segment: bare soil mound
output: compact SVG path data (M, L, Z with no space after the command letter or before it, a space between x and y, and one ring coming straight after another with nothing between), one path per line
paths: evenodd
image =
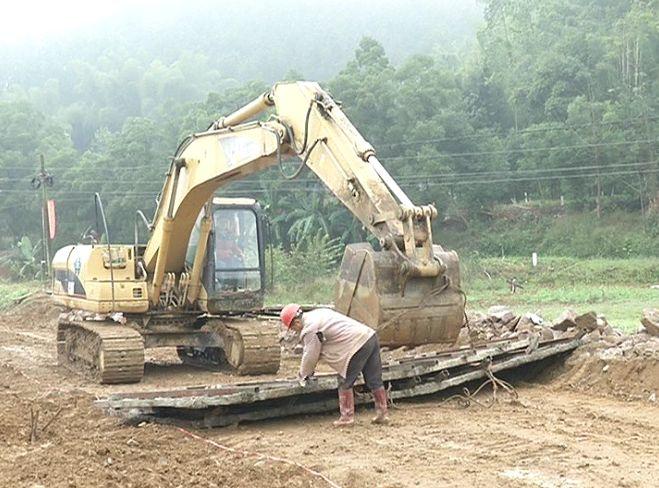
M287 486L298 487L326 486L298 468L281 463L261 462L257 459L218 450L207 444L191 438L175 428L146 424L136 427L127 427L114 418L108 417L99 409L92 406L94 398L82 391L68 388L43 390L46 385L33 383L32 379L23 375L20 370L6 364L0 364L0 388L3 392L0 430L0 486L40 487L49 486L78 486L141 487L186 486L221 487Z
M545 381L551 381L554 386L571 388L600 395L611 395L627 399L638 399L656 402L659 391L659 338L652 336L645 332L641 332L628 336L623 336L619 342L612 344L604 340L588 343L578 349L567 359L563 365L545 375Z
M655 403L659 388L659 338L644 330L627 336L609 324L605 317L593 311L579 315L568 309L551 324L536 314L517 315L506 307L496 306L490 308L487 314L478 313L470 315L468 324L461 332L458 344L465 345L473 341L486 341L504 338L536 336L539 341L579 336L584 344L571 354L563 364L554 365L541 373L537 379L555 389L568 388L599 395L611 395L626 399L636 399Z
M63 310L61 307L54 303L51 297L45 293L38 292L31 295L18 304L12 307L0 314L0 320L8 324L13 323L34 328L52 328L58 316Z

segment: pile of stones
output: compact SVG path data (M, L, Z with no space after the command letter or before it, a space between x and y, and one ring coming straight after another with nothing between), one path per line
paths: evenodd
M588 350L607 350L606 355L648 355L655 356L659 351L659 310L653 309L645 310L641 321L644 327L636 333L627 335L610 325L605 317L593 311L581 314L569 309L565 310L555 321L549 322L536 313L517 315L506 306L493 306L485 313L476 312L469 315L467 326L462 329L456 345L461 346L486 342L499 339L535 337L541 342L568 337L580 337Z

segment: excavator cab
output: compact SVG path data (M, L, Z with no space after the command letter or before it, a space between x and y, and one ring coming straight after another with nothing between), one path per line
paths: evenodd
M207 247L205 265L202 277L203 290L199 298L200 307L210 313L243 312L262 308L265 294L265 247L264 216L259 203L250 198L224 198L214 197L211 206L212 224ZM192 266L200 234L201 214L191 235L186 256L187 265Z

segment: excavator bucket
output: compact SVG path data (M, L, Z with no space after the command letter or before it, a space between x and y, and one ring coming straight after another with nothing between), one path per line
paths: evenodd
M465 320L465 297L460 288L459 260L456 252L443 250L438 244L433 246L434 255L446 270L435 277L411 277L407 279L401 272L403 262L400 256L391 251L375 251L369 243L360 243L347 246L343 257L335 300L336 310L368 325L377 331L381 345L390 347L411 346L434 343L454 343Z

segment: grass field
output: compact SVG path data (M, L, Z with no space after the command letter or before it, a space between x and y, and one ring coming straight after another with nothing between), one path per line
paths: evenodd
M650 307L659 308L659 289L649 288L659 283L659 258L625 259L580 259L556 257L541 258L536 269L531 266L530 258L485 258L472 257L463 259L461 264L462 286L468 298L468 309L484 311L492 305L507 305L517 313L534 312L549 320L554 320L565 308L571 308L579 312L595 311L606 316L611 324L627 332L633 332L639 328L642 309ZM293 301L303 303L331 303L334 295L335 275L307 275L295 280L288 279L289 285L275 285L275 289L268 292L266 302L271 305ZM39 282L19 283L0 282L0 310L11 305L15 299L40 288ZM512 294L507 281L516 278L523 288Z
M579 312L595 311L606 316L611 324L629 333L639 329L642 308L659 307L659 290L649 288L654 284L659 284L659 258L625 259L580 259L556 257L541 258L536 268L532 268L530 258L484 258L473 257L461 260L462 287L468 297L468 309L484 311L492 305L507 305L517 313L536 312L547 320L554 320L565 308L571 308ZM268 304L278 304L293 301L304 303L329 303L333 300L335 276L309 276L286 288L278 287L268 295ZM522 287L513 295L507 281L515 277Z
M510 306L518 313L537 312L546 319L555 319L565 308L571 308L579 312L595 311L606 316L611 324L629 333L638 329L643 308L659 307L659 290L649 287L659 283L659 259L655 258L617 260L598 259L582 260L567 258L541 258L536 268L532 268L530 258L488 258L465 260L462 267L463 287L469 298L470 309L485 310L494 303ZM508 281L514 277L524 287L512 295Z

